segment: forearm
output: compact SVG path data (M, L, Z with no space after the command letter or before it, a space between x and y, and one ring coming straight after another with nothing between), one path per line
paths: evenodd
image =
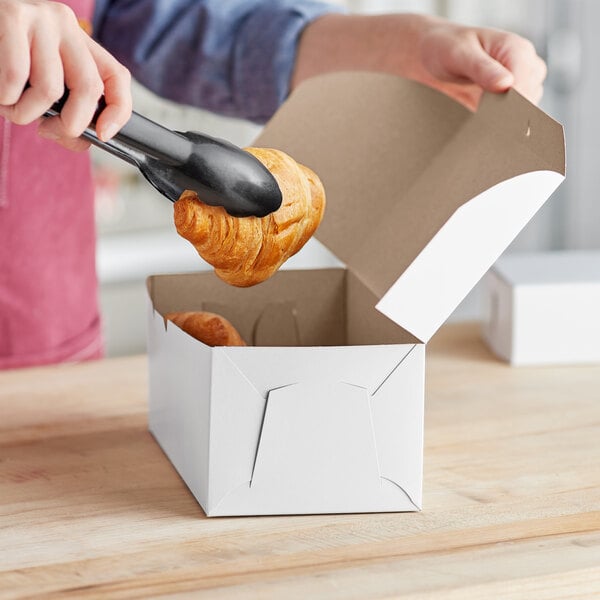
M532 101L537 102L541 98L546 68L531 42L515 34L495 29L463 26L434 16L407 14L390 14L376 16L328 15L315 20L305 28L299 43L296 63L291 82L292 89L306 79L324 73L341 70L362 70L383 72L412 79L440 90L471 108L475 108L482 91L501 92L514 87Z
M406 14L371 16L333 14L321 17L306 27L299 42L296 63L292 79L292 88L311 77L328 72L343 70L360 70L385 72L432 84L434 79L423 66L420 55L420 46L422 37L438 19L424 15Z

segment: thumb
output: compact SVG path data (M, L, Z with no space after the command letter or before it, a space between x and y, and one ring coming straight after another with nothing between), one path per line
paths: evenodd
M485 90L492 92L500 92L508 90L514 83L514 75L506 67L489 55L481 45L477 44L465 58L466 59L463 64L462 75Z

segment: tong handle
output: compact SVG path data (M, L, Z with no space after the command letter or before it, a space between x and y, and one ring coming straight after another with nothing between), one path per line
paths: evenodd
M146 156L150 156L167 164L174 165L184 164L188 159L192 151L192 146L189 140L175 132L152 121L133 111L129 120L111 140L105 142L98 138L95 127L97 119L106 106L105 98L101 96L91 122L81 136L97 146L138 167L145 161ZM45 118L59 115L69 97L69 90L65 89L63 96L44 113Z

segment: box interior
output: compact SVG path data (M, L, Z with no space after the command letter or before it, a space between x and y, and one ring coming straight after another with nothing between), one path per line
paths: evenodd
M249 346L332 346L418 343L417 339L375 309L377 297L352 271L342 268L312 270L283 270L261 285L250 288L235 288L224 283L211 272L174 275L158 275L148 278L148 289L155 310L164 317L168 312L200 310L217 313L226 318L236 327Z

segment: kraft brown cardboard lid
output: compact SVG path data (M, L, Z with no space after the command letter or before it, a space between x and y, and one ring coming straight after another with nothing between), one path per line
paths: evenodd
M380 73L350 72L330 74L305 81L290 97L270 121L254 144L281 149L314 170L324 182L327 198L325 217L315 236L334 252L383 301L377 308L423 341L427 341L563 178L565 164L563 131L560 125L512 90L504 95L485 94L475 114L441 93L417 83ZM524 184L505 189L506 205L486 198L491 188L498 197L498 184L514 178ZM520 175L551 172L556 177L539 185ZM474 211L464 205L474 198L481 199ZM453 258L464 262L465 246L470 264L457 264ZM405 302L405 298L418 294L424 296ZM515 196L529 195L515 202Z

